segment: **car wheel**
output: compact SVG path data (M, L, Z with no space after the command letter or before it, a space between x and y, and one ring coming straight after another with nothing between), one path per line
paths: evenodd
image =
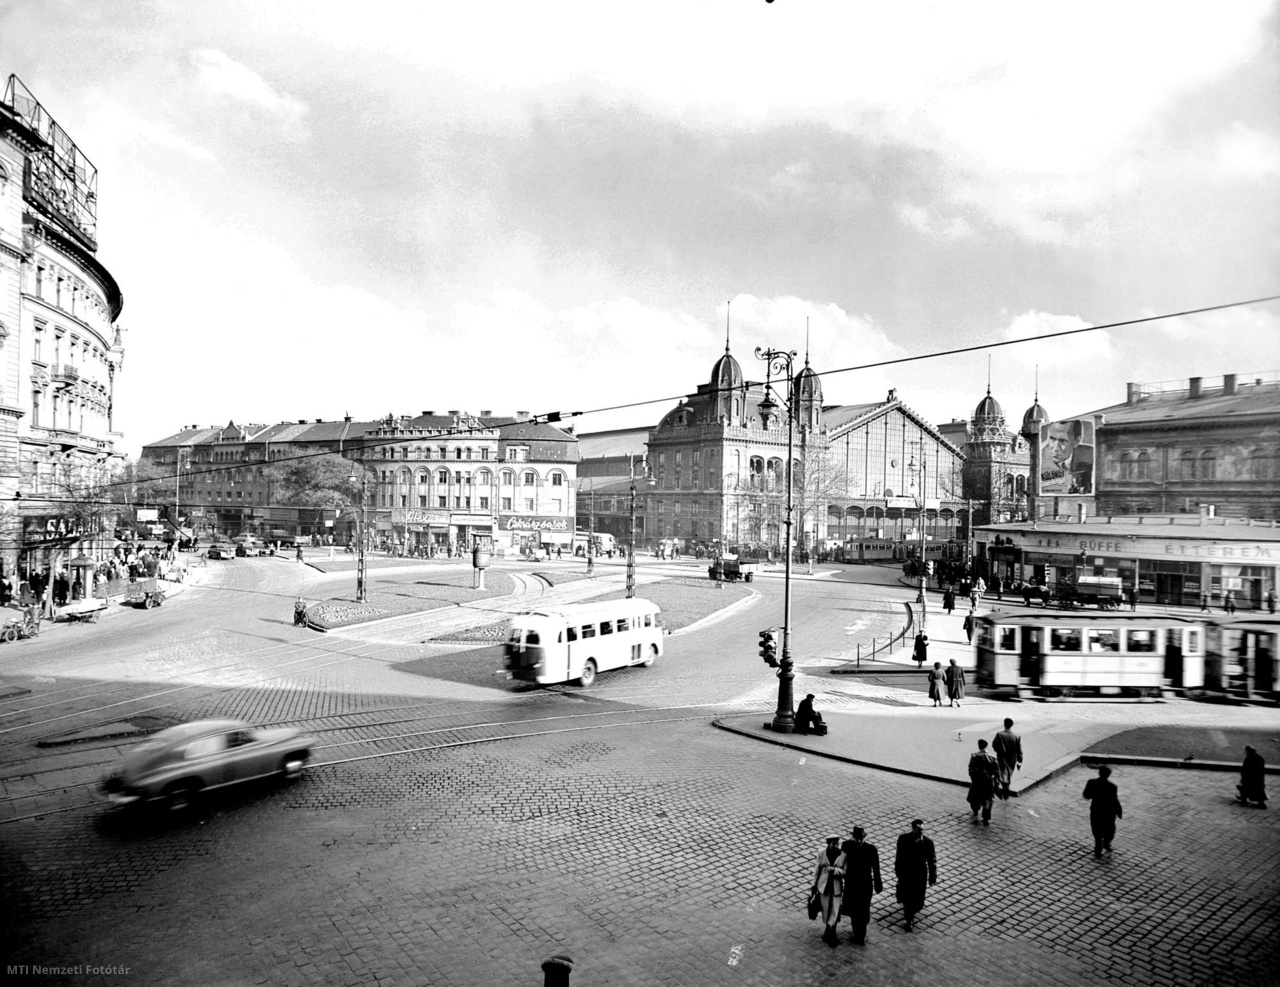
M151 596L144 597L143 605L144 609L151 609L154 605L154 601Z
M652 667L656 662L658 655L658 650L656 645L650 645L647 656L643 662L641 663L644 668Z
M285 756L281 763L280 772L288 779L295 779L301 776L310 761L310 751L295 751Z
M19 638L19 633L16 627L11 626L4 629L3 634L3 641L7 643L15 642Z
M198 783L191 781L182 781L173 783L166 787L163 793L163 805L166 810L173 813L182 813L188 811L193 805L200 788Z
M578 685L583 688L590 687L595 680L597 672L597 666L593 659L588 659L585 663L583 667L581 676L578 680Z

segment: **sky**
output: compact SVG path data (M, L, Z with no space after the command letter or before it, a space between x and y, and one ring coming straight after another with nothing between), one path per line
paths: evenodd
M821 374L827 404L880 402L890 388L932 423L968 418L990 385L1014 428L1036 395L1054 418L1123 402L1126 383L1280 371L1280 303L1273 302L1042 341L1039 335L1280 294L1280 3L860 3L849 0L698 0L513 2L0 0L0 75L17 74L99 170L98 255L124 290L125 366L116 379L116 423L129 454L186 426L472 411L591 412L572 420L579 432L651 425L708 377L726 339L749 380L766 376L755 347L793 350ZM1020 344L858 370L849 368L1013 340Z

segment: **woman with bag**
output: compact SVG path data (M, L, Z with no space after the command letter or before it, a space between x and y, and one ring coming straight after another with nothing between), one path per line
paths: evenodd
M820 851L809 901L809 909L811 917L821 916L824 926L823 941L833 949L837 944L837 931L843 895L845 875L845 857L840 848L840 837L837 833L826 837L826 846Z

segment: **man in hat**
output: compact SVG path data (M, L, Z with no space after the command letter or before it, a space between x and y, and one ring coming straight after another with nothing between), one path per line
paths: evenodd
M818 728L823 722L821 715L813 709L814 694L808 694L798 705L795 716L794 733L799 734L808 734L812 728L813 733L822 733Z
M877 847L865 841L865 829L859 826L852 829L852 839L844 842L841 849L845 858L846 878L840 913L850 917L853 930L853 942L858 945L865 944L866 929L869 923L872 895L883 891Z
M826 836L826 847L819 852L812 892L817 896L820 915L824 924L823 941L833 949L837 944L837 931L845 880L845 861L840 849L840 837L837 833Z
M1090 811L1091 829L1095 840L1094 857L1101 857L1103 852L1111 853L1111 844L1115 834L1117 820L1123 817L1122 808L1119 801L1117 786L1108 780L1111 774L1111 768L1104 765L1098 768L1098 777L1088 781L1083 792L1083 797L1091 802Z
M935 885L937 880L934 842L924 835L922 819L913 819L911 825L911 831L898 837L895 859L895 873L897 877L896 898L904 907L906 931L912 931L914 918L925 902L927 887Z
M1013 771L1022 766L1023 757L1020 736L1013 731L1014 722L1012 718L1004 718L1004 730L997 733L992 743L992 747L998 762L1000 778L1000 796L1004 801L1010 797L1010 787Z

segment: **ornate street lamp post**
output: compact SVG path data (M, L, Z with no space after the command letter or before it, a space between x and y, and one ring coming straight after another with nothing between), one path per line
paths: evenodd
M793 701L793 684L794 676L791 652L791 538L793 515L793 462L794 418L790 391L793 384L793 361L797 352L757 348L754 355L766 363L767 375L764 400L759 403L758 407L767 428L769 419L779 406L770 396L772 375L785 375L788 399L786 407L788 426L786 477L786 498L784 557L784 606L782 632L782 649L777 676L779 680L778 705L770 728L776 732L789 733L794 731L795 721Z
M626 584L626 598L635 598L635 553L636 531L636 476L635 471L636 463L633 459L630 464L630 541L628 549ZM656 482L652 476L648 461L642 458L639 462L644 466L643 478L649 486L653 486Z
M589 513L588 542L585 548L585 553L587 561L587 576L594 576L594 485L592 477L579 477L580 486L583 482L589 483Z
M366 553L367 531L367 470L363 461L358 461L360 468L358 476L353 472L349 479L353 484L358 481L360 485L360 510L357 545L357 581L356 602L361 603L367 602L367 584Z

